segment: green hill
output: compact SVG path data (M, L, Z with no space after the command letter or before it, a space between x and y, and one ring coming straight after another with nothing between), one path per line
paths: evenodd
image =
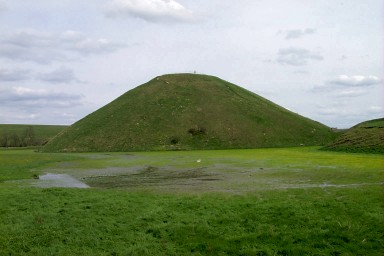
M11 124L0 124L0 147L12 147L33 146L37 146L46 143L49 139L53 137L66 128L68 126L56 125L33 125Z
M377 119L363 122L349 129L339 137L332 143L322 149L328 150L349 152L364 153L384 153L384 118L380 118L382 119Z
M122 151L175 150L241 148L276 147L307 145L324 145L332 140L335 135L329 128L319 123L289 111L263 98L240 87L213 76L190 74L171 74L157 77L146 83L127 92L115 100L67 128L44 147L43 151L50 152Z

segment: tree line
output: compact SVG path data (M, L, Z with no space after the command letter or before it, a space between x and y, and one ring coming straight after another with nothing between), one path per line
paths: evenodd
M35 146L40 145L44 142L42 140L37 138L35 134L34 128L32 126L28 126L21 134L19 134L15 132L4 132L0 137L0 147L20 147Z

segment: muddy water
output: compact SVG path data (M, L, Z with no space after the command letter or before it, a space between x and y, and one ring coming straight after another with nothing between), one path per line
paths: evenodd
M40 175L38 180L35 181L33 185L37 187L44 188L56 187L77 188L88 188L90 187L86 184L78 180L67 174L58 174L46 173L48 174Z

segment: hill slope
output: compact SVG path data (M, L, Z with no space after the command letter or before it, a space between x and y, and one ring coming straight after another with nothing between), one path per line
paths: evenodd
M335 136L328 127L289 111L263 98L240 87L215 77L205 75L185 74L171 74L157 77L148 82L129 91L110 103L72 125L47 144L43 150L56 152L115 151L177 150L272 147L299 146L300 144L311 145L325 145Z
M380 118L382 119L377 119L363 122L349 129L343 134L339 137L331 144L323 148L329 150L350 152L373 153L384 153L384 118Z

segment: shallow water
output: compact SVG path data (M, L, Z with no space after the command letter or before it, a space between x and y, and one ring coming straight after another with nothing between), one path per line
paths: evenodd
M38 180L35 181L33 185L37 187L44 188L56 187L77 188L88 188L90 187L86 184L78 180L67 174L60 174L46 173L48 174L40 175Z

